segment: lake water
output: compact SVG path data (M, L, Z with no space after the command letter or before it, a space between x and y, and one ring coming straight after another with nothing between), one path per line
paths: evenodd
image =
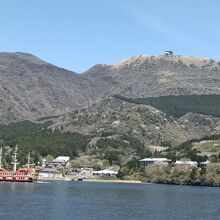
M8 183L0 182L0 220L9 220L13 219L24 220L33 220L37 219L41 220L48 219L56 220L71 219L81 220L88 219L102 220L107 219L135 219L160 220L165 219L176 220L180 219L193 220L197 219L214 220L220 219L220 188L202 187L182 186L147 184L127 184L105 183L77 182L54 182L44 183Z

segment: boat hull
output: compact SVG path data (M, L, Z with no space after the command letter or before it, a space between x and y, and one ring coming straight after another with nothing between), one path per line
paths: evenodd
M0 177L0 181L9 182L34 182L38 180L31 177L21 176L17 177L19 176L14 177L12 176L9 176L5 177Z

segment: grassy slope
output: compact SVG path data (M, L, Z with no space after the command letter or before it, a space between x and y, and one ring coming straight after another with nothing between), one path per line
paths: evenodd
M216 139L218 140L205 140L198 142L193 143L193 148L195 148L199 151L201 155L219 155L220 153L220 139Z

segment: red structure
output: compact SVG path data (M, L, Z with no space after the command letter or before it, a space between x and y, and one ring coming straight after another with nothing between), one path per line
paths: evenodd
M14 155L14 160L13 164L14 166L13 171L9 171L3 168L2 167L2 147L0 150L0 181L15 182L32 182L37 181L39 172L39 170L35 168L30 168L30 153L29 151L27 167L21 168L18 171L17 168L17 150L18 148L16 144Z
M8 171L4 169L0 169L0 181L17 182L32 182L37 181L38 177L39 170L34 168L22 168L15 172L11 171Z

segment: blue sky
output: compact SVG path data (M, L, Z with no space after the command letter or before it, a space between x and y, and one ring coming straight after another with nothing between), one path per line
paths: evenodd
M31 53L45 60L58 66L78 72L82 72L98 63L105 63L107 64L116 63L129 57L143 54L152 55L162 54L164 50L172 50L177 54L212 58L220 61L220 15L219 11L220 5L220 1L216 0L183 0L181 1L173 0L76 0L0 0L0 51L18 51Z

